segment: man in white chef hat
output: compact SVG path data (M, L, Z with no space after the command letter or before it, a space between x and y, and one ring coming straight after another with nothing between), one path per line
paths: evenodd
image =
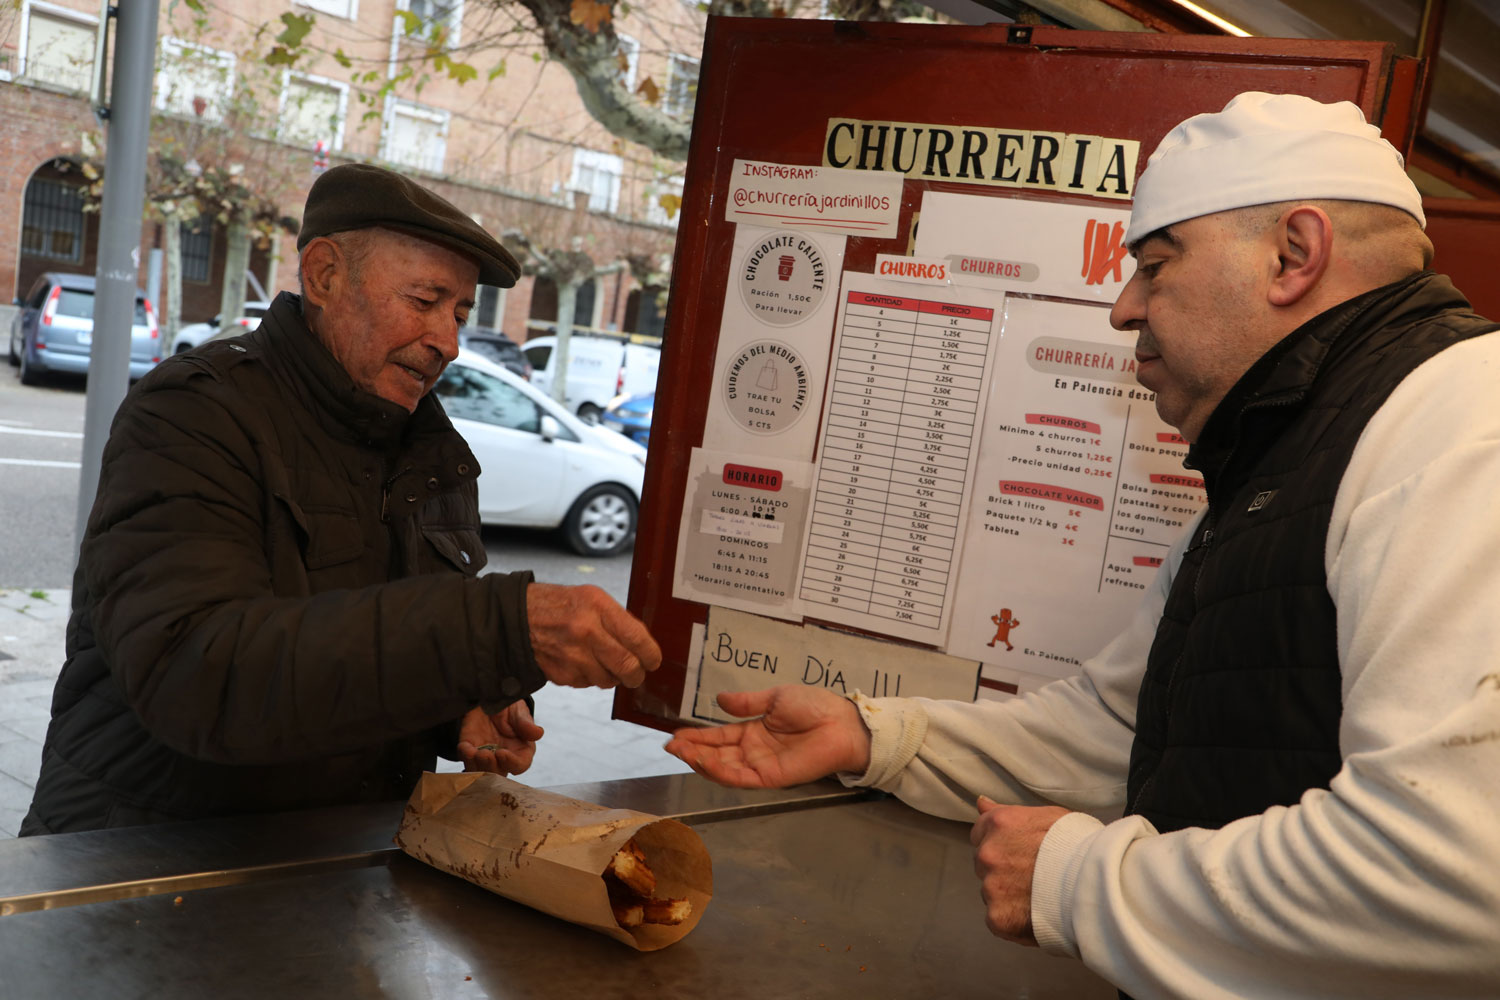
M1136 998L1500 997L1500 401L1500 335L1430 263L1421 202L1397 152L1352 104L1252 92L1176 126L1160 143L1139 181L1126 241L1137 265L1110 316L1116 328L1138 331L1139 382L1156 394L1157 411L1192 443L1186 463L1205 477L1209 506L1171 552L1130 626L1074 676L1021 699L981 704L840 696L803 686L723 695L723 707L751 722L679 732L667 748L714 780L745 786L793 784L836 772L846 784L878 787L927 812L970 821L987 925L997 936L1077 958Z

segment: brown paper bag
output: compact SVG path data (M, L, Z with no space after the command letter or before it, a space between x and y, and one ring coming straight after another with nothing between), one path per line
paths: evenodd
M682 823L631 810L613 809L539 790L491 773L425 773L410 798L395 842L410 856L518 902L607 935L642 951L658 950L684 937L698 922L712 894L711 860L698 835ZM678 925L643 924L626 930L614 920L602 875L616 851L633 837L657 876L657 897L689 898L692 914Z

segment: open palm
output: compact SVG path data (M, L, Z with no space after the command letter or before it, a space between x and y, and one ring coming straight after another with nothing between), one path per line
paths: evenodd
M761 691L722 693L717 700L731 715L760 717L715 728L679 729L664 748L710 779L732 787L773 788L809 782L839 771L863 772L869 765L869 734L851 701L824 689L789 685Z

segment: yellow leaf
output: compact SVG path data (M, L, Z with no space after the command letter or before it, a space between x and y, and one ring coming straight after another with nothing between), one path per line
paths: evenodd
M571 0L570 19L573 24L584 27L591 32L597 33L600 25L613 19L610 4L597 2L597 0Z
M636 87L636 92L647 104L654 105L658 103L660 99L660 91L658 87L651 78L647 77Z
M679 210L682 202L682 198L676 194L668 193L663 193L658 198L658 203L665 212L666 216L669 220L675 216Z

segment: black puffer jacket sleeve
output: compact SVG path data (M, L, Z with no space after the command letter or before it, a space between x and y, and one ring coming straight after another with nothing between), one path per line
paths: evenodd
M99 490L81 554L95 639L125 700L155 738L187 756L220 763L273 764L357 751L450 722L480 702L513 701L545 683L530 646L526 614L527 572L470 578L457 572L441 572L317 593L295 593L282 566L299 551L292 522L277 519L275 470L267 470L264 444L253 414L241 413L211 392L215 383L163 379L132 393L118 415L104 457Z

